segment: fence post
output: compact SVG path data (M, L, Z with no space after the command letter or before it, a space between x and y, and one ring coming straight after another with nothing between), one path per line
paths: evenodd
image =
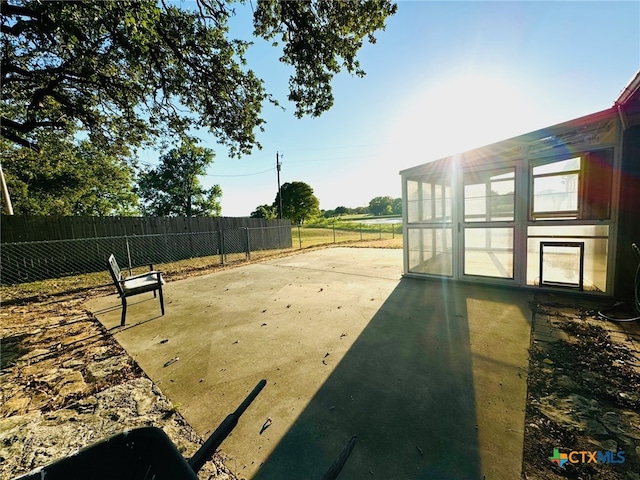
M250 255L250 241L249 228L247 227L245 227L246 241L246 257L249 262L251 258Z
M300 250L302 248L301 231L299 223L298 225L298 229L299 245Z
M128 240L128 236L125 235L126 248L127 252L128 262L129 271L129 275L132 275L132 264L130 252L130 246Z
M395 238L395 224L393 223L391 224L392 228L392 238Z
M383 239L382 238L382 224L380 224L379 227L379 240Z
M224 242L224 232L222 228L219 232L220 240L220 251L221 261L221 265L225 265Z
M359 227L360 237L360 241L362 241L362 223L360 223Z
M333 235L333 241L334 245L336 243L336 239L335 224L335 220L334 220L332 225Z

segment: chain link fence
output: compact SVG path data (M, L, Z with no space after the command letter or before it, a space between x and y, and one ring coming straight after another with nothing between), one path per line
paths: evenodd
M378 240L398 240L398 245L401 246L402 236L402 224L373 224L330 222L304 226L292 226L293 248L304 248L317 245L335 244L342 243L375 241Z
M114 254L117 260L124 269L151 264L159 264L194 258L215 256L221 264L245 258L250 259L251 251L292 248L291 226L277 226L275 227L241 228L208 232L109 237L12 243L1 244L0 253L0 282L3 286L106 270L106 261L110 254Z
M312 246L352 242L397 239L401 247L402 225L347 225L335 223L329 225L299 227L288 225L268 227L243 227L195 233L169 233L9 243L3 243L0 247L0 285L13 285L47 279L66 277L88 273L106 271L106 260L112 252L123 269L130 269L150 264L157 265L199 258L199 263L209 265L230 263L240 260L251 260L251 255L257 251L307 248Z

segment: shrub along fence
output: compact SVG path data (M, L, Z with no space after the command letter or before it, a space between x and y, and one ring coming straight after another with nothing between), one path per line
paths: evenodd
M220 263L224 264L230 257L235 258L244 256L249 259L252 251L291 248L292 244L291 226L288 221L279 221L277 226L246 227L189 233L171 233L140 235L132 235L24 242L3 243L0 252L0 283L4 285L15 284L105 270L108 256L113 253L123 269L148 264L157 264L199 257L219 256Z

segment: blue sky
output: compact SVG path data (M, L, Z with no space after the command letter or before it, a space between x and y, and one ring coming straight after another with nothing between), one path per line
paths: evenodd
M334 78L335 106L320 118L295 119L293 106L286 101L290 68L278 62L279 50L258 38L248 52L248 66L264 79L266 87L286 108L284 112L270 105L264 106L265 132L257 135L263 149L235 160L207 134L201 135L202 144L216 150L216 159L202 182L207 186L218 183L222 189L222 216L246 216L260 204L273 203L277 190L275 163L277 150L282 156L281 182L302 181L312 185L322 209L363 206L376 196L401 196L399 171L425 162L609 108L619 93L640 67L640 1L608 2L460 2L400 1L397 15L388 19L386 30L378 33L376 45L365 45L358 56L367 76L362 79L343 73ZM247 39L251 31L250 5L236 7L238 13L231 23L231 35ZM140 160L158 163L152 153Z

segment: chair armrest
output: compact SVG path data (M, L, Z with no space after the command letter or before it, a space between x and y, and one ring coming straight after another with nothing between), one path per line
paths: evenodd
M163 272L154 270L140 274L126 277L126 278L120 280L121 284L128 280L139 278L146 277L150 275L156 275L156 274L161 276Z

